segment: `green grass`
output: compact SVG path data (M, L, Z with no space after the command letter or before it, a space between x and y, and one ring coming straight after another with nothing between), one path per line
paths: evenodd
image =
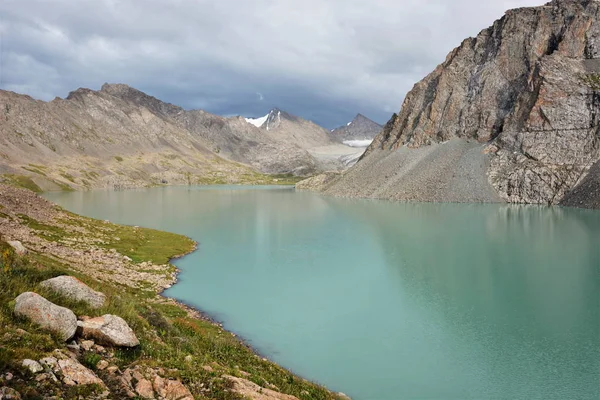
M600 90L600 74L587 74L582 76L582 81L588 86L594 90Z
M39 169L35 167L22 167L23 169L28 171L31 172L38 174L42 176L46 176L46 174L42 171Z
M3 176L5 183L14 186L23 188L28 189L34 192L39 193L43 190L29 177L21 175L5 174Z

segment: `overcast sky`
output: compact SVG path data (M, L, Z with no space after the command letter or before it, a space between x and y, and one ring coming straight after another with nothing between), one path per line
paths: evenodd
M344 124L360 112L383 124L398 109L407 91L445 59L446 54L468 36L474 36L511 8L544 4L542 0L199 0L0 0L1 63L0 88L28 94L43 101L65 96L78 87L97 89L105 82L128 84L163 100L188 108L201 108L220 115L262 116L275 106L330 128Z

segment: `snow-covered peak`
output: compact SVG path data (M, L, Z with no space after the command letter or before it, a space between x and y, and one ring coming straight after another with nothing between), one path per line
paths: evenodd
M245 118L246 121L251 124L257 127L261 127L267 120L269 117L271 113L259 118Z

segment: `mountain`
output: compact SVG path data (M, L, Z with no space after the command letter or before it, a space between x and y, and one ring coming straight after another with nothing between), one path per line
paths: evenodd
M246 118L248 124L255 126L264 131L270 137L274 140L283 141L290 143L305 149L310 149L315 147L331 145L335 143L330 134L326 129L312 122L290 114L277 108L273 108L267 115L256 119Z
M393 116L356 166L342 176L331 175L303 183L299 187L311 188L342 196L356 196L406 200L443 201L502 201L514 203L557 204L597 207L600 184L600 1L555 0L543 6L511 10L475 38L469 38L449 54L445 61L408 93L399 113Z
M5 180L28 176L43 189L112 187L116 188L141 186L164 183L267 183L276 178L263 177L260 173L268 173L305 175L319 171L316 160L306 149L284 140L275 140L260 129L250 125L242 118L224 118L199 110L187 111L177 106L166 103L126 85L105 84L101 90L78 89L70 93L66 99L57 98L49 102L35 100L28 96L0 90L0 171Z
M349 123L332 131L332 136L341 142L353 146L359 147L368 146L372 141L382 130L383 126L360 114L356 114L358 115Z

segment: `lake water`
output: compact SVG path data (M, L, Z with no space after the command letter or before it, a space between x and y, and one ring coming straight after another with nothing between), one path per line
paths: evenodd
M198 251L176 262L181 271L180 282L165 293L204 310L247 341L262 354L305 377L361 400L436 399L598 399L600 395L600 211L502 205L412 204L328 198L283 187L170 187L118 192L104 191L46 194L47 198L74 212L115 222L150 227L188 235L200 243Z

